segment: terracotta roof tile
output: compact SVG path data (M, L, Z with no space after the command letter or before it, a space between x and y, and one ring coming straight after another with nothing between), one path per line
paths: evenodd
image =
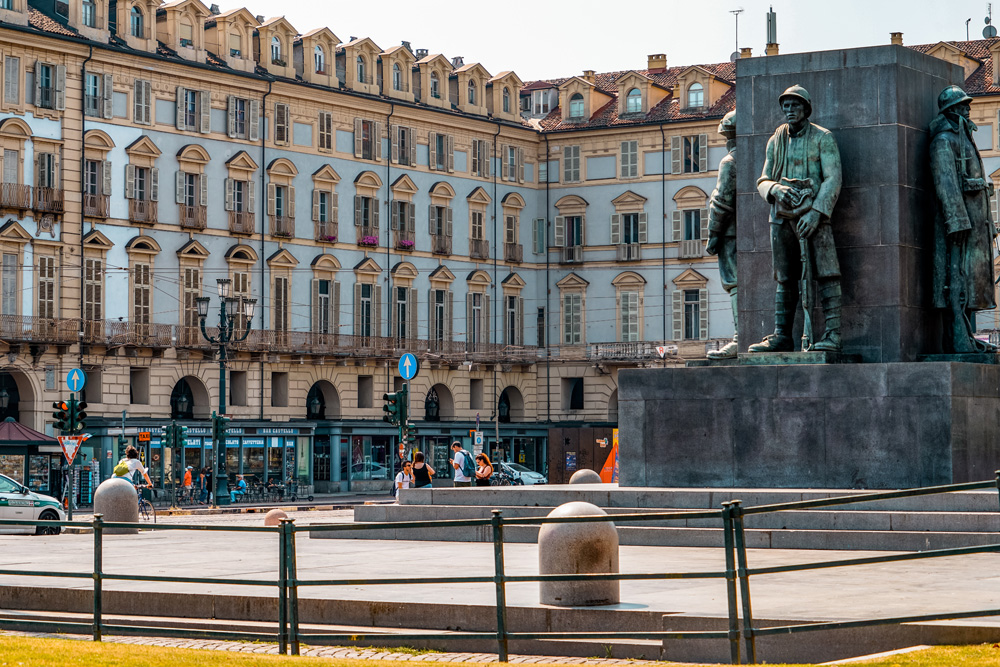
M80 38L80 35L76 32L40 11L30 7L28 19L30 25L40 31L50 33Z

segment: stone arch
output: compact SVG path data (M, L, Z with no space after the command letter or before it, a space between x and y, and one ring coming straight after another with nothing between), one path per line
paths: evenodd
M555 204L556 209L581 207L586 208L588 204L585 199L577 195L566 195L558 200Z
M610 422L617 423L619 418L618 413L618 391L616 387L612 392L608 400L608 419Z
M210 156L205 148L197 144L188 144L179 149L176 157L181 160L195 162L204 164L210 162Z
M210 395L204 382L196 376L188 375L180 378L174 385L171 392L168 406L172 419L209 419L212 409ZM178 407L178 402L182 397L188 399L189 403L183 411Z
M436 196L449 199L453 199L456 195L454 188L446 181L440 181L432 185L429 190L430 194Z
M510 384L501 391L497 406L498 418L500 422L517 422L524 421L525 417L524 399L520 389Z
M88 130L85 135L85 146L95 148L106 151L114 148L115 144L111 137L103 130ZM9 119L5 121L2 127L6 130L7 124L10 120L19 120L17 119Z
M446 384L438 383L432 386L425 396L424 401L424 417L426 421L442 421L454 418L455 413L454 400L451 390ZM432 405L436 402L437 407L435 415Z
M504 206L523 209L526 204L522 197L517 192L512 192L504 196L501 202Z
M696 186L691 185L680 189L673 197L673 201L677 204L678 208L691 208L704 206L709 196L701 189Z
M43 431L42 425L44 420L43 406L36 404L36 397L40 395L40 387L36 386L34 377L13 367L6 367L0 374L0 391L7 391L8 407L0 412L0 421L12 416L18 422L36 430Z
M331 420L341 418L341 405L338 390L329 380L318 380L311 387L306 397L305 411L307 419ZM314 410L311 404L315 396L320 402L318 411Z
M258 259L257 253L251 246L238 243L229 248L225 254L226 260L238 261L250 263L256 263Z

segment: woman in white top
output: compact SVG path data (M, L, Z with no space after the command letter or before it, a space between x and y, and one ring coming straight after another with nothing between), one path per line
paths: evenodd
M152 484L146 468L144 468L139 459L139 454L136 448L130 445L126 448L125 455L126 461L128 468L128 472L124 475L119 476L135 484L134 472L139 471L145 479L147 488L152 488Z
M398 497L400 489L407 489L413 484L412 465L411 461L405 461L401 472L396 475L395 482L395 490L394 495Z

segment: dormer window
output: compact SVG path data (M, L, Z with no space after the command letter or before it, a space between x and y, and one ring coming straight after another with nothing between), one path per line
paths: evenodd
M181 47L193 48L193 28L191 24L183 21L180 24L180 30L179 34Z
M314 49L314 60L315 72L318 74L325 74L325 53L322 46L317 45Z
M502 94L502 108L504 113L511 113L510 97L510 93L509 89L505 87Z
M537 90L532 92L532 96L533 114L537 115L542 114L548 114L550 110L549 103L549 90Z
M642 109L642 96L641 91L637 88L633 88L628 91L626 98L626 113L641 113Z
M431 97L440 99L440 83L439 78L436 72L432 72L430 75L430 91Z
M357 69L357 79L359 83L366 83L366 63L364 57L358 54L356 63Z
M236 58L242 58L242 39L240 34L236 33L232 33L229 40L230 44L230 56Z
M280 65L282 61L282 47L280 39L276 36L273 36L271 42L271 62L276 65Z
M468 102L471 106L476 104L476 93L477 91L475 82L470 80L468 86Z
M584 112L584 100L582 94L578 93L574 93L570 98L569 107L569 118L578 119L583 118Z
M687 108L698 108L704 106L704 95L703 86L699 83L692 83L688 90L688 101Z
M392 81L393 89L397 91L402 91L402 72L400 67L398 63L394 63L392 71Z
M82 22L84 26L95 28L96 26L96 5L94 0L83 0L82 5Z
M145 39L145 25L144 16L140 8L133 5L130 15L130 27L131 35L136 38Z

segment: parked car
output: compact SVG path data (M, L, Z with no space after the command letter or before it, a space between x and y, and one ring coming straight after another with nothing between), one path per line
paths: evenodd
M389 479L389 470L384 466L375 462L366 463L365 462L354 464L351 468L350 478L353 480L374 479Z
M65 521L65 515L59 501L53 497L33 492L13 479L0 474L0 520L42 520ZM0 524L0 533L57 534L61 532L61 527L25 526L13 526Z
M520 479L524 485L543 484L548 484L547 478L538 472L533 471L522 465L515 463L500 462L500 465L508 474L517 479Z

